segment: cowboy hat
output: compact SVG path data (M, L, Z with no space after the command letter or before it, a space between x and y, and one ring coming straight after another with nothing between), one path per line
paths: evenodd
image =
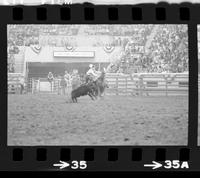
M92 68L94 65L93 64L89 64L89 68Z

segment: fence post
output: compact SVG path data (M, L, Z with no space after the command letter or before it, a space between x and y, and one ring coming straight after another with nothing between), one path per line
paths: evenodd
M57 93L58 94L59 94L60 86L60 84L61 80L59 78L57 81L57 91L56 89ZM64 96L65 94L66 86L64 89Z
M166 92L165 90L166 96L168 96L168 76L164 76L166 84L165 82L165 88Z
M120 94L119 93L118 88L118 77L117 75L116 82L116 95Z
M139 84L140 96L143 96L143 78L141 74L139 77Z
M38 85L39 91L40 93L40 77L38 80L38 84L39 86Z
M132 74L128 75L130 76L131 84L133 84L132 86L133 86L132 90L131 91L131 95L133 96L135 91L137 90L134 90L134 87L133 85L135 85L134 84L134 80Z
M60 80L58 79L57 92L58 95L59 93L60 87L59 89L60 85ZM65 89L67 88L64 88L64 92L65 94Z
M52 83L53 85L52 89L52 93L55 91L56 87L56 80L54 79Z
M50 81L50 91L52 94L53 82L55 81Z
M58 79L54 80L53 85L53 93L56 92L57 84L57 80Z
M31 83L31 79L28 78L27 80L26 91L27 93L30 92L30 88L32 88L31 85L32 81Z
M128 86L127 81L127 75L125 79L126 79L126 95L128 95L127 86L128 88L127 84Z
M32 81L32 88L31 86L32 94L34 94L34 89L35 83L33 77L31 83Z

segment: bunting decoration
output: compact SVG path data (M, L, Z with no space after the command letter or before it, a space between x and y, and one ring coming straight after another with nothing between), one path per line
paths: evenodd
M69 51L74 51L75 47L66 45L66 49Z
M31 48L35 53L39 54L42 48L41 46L37 45L32 45Z
M72 45L68 43L65 43L65 47L67 51L74 51L75 50L75 46Z
M113 45L109 44L108 44L104 46L104 51L108 53L114 52L113 51L115 47Z

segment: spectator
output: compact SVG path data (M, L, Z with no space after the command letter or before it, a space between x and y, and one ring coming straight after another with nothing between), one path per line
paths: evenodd
M60 88L59 86L60 92L59 92L62 96L62 94L65 95L65 92L67 84L64 76L62 78L61 76L60 84Z
M51 93L53 90L53 83L54 77L52 73L53 72L49 72L47 78L50 84L51 89Z
M70 84L71 77L67 70L66 69L64 76L64 78L68 87Z
M187 25L133 25L135 26L127 25L97 25L85 26L73 25L69 26L63 25L22 25L18 26L14 25L9 25L8 32L8 64L8 72L15 72L14 67L14 62L11 62L12 57L14 60L14 55L18 54L21 50L19 46L29 46L34 44L38 44L42 46L50 45L51 46L65 46L66 41L70 46L75 47L77 42L85 40L77 40L77 35L81 32L80 34L85 34L80 36L89 35L89 37L87 36L87 44L94 46L104 46L105 42L117 46L121 46L123 53L123 59L119 57L120 59L114 62L114 66L109 69L112 72L117 72L122 65L126 69L122 72L130 72L136 70L140 72L146 71L151 72L181 72L188 71L188 42ZM148 41L150 41L150 45L146 45ZM126 66L123 62L126 61Z
M74 68L71 76L72 84L72 90L73 90L80 86L81 82L80 80L80 76L78 74L78 70L75 69Z
M23 77L21 77L19 81L20 87L20 94L23 94L24 90L25 82Z

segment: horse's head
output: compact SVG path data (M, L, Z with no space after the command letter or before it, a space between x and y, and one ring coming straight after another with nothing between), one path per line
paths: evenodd
M106 71L102 71L98 79L99 80L104 81L106 73L104 72Z

